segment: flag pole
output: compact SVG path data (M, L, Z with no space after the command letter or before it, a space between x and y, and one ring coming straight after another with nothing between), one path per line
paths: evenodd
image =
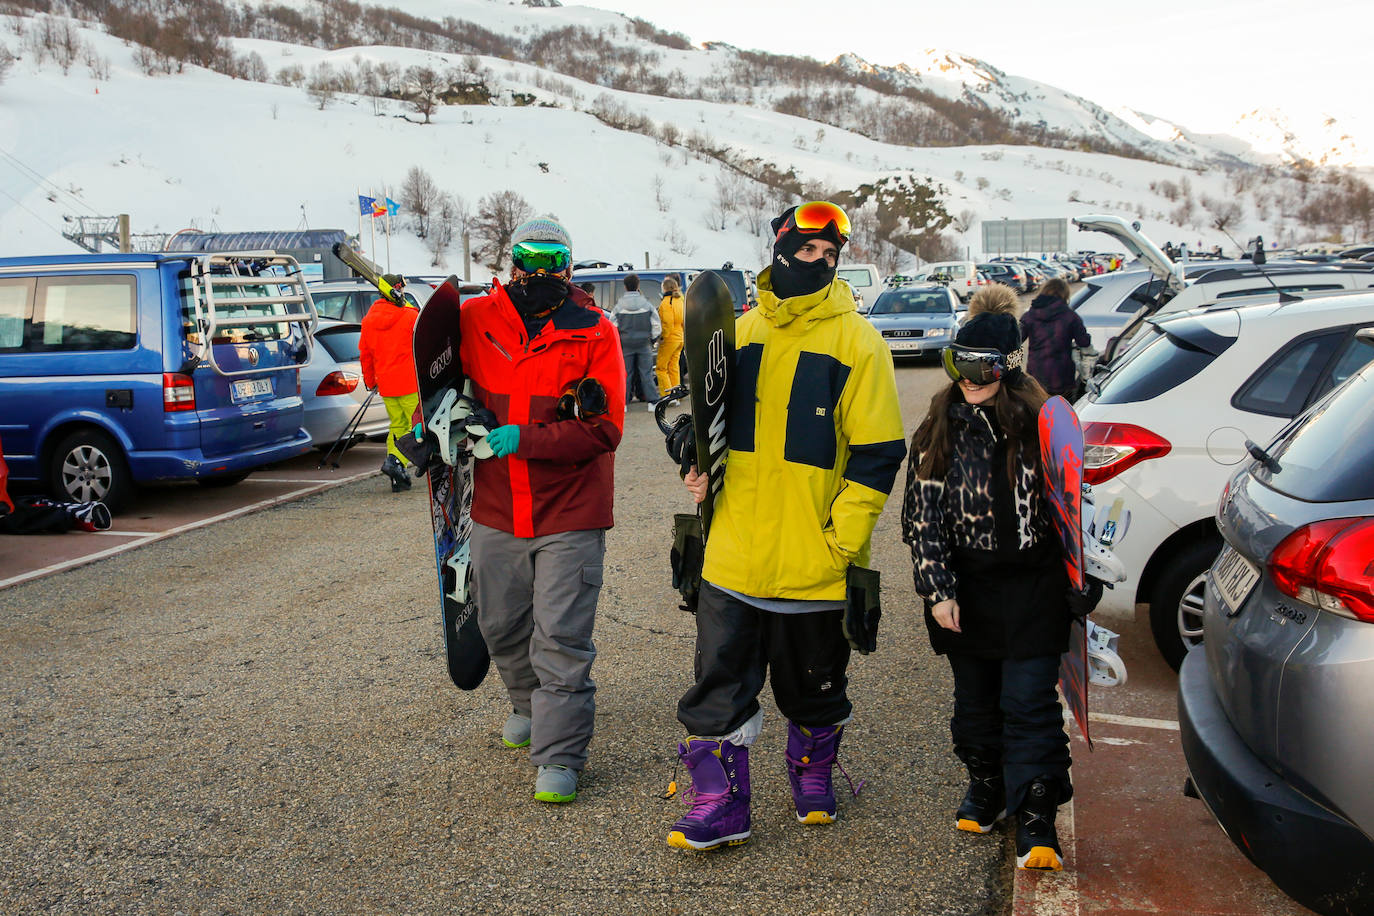
M374 263L376 259L375 244L375 208L373 214L369 219L370 237L371 241L370 245L371 249L370 254ZM374 198L374 208L375 206L375 196ZM374 196L370 194L369 196Z
M359 246L361 243L361 230L362 226L361 213L361 205L362 195L357 192L357 188L355 185L355 194L357 195L358 227L358 232L357 236Z
M389 202L390 198L386 198L386 213L384 230L386 239L386 251L387 271L391 272L390 257L390 220L391 214Z

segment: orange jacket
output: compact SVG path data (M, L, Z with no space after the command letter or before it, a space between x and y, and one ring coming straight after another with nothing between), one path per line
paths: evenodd
M410 306L398 306L389 299L381 298L376 300L363 320L359 344L360 359L364 384L369 388L376 388L383 397L397 397L417 393L418 387L413 354L413 329L420 310Z

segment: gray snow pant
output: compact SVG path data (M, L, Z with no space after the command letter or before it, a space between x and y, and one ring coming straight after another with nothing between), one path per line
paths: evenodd
M602 582L605 537L603 529L566 532L525 539L474 522L471 537L474 593L478 608L478 623L494 664L506 686L515 712L532 717L531 762L536 765L561 765L580 771L585 764L594 724L594 684L589 675L596 651L592 638L596 607Z
M659 398L655 375L655 366L656 354L653 345L647 343L641 347L623 348L623 356L627 370L626 399L628 403L632 398L637 378L641 397L647 402L656 402Z

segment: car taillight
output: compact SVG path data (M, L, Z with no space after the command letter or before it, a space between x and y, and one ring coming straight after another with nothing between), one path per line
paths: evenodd
M1146 429L1129 424L1090 422L1084 426L1084 478L1088 484L1103 483L1142 461L1167 455L1172 446L1166 439Z
M1270 575L1280 591L1287 595L1330 612L1354 619L1374 623L1374 517L1323 520L1302 527L1288 535L1274 551L1269 560Z
M164 412L191 411L196 410L194 384L190 375L179 373L163 373Z
M315 393L318 396L346 395L355 390L359 383L360 377L357 373L335 370L326 375L319 384Z

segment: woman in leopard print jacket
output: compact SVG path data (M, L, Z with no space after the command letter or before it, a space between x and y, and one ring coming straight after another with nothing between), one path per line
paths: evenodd
M959 828L987 834L1006 812L1017 812L1018 866L1059 869L1061 860L1053 826L1055 807L1071 797L1068 742L1056 689L1059 656L1069 647L1068 577L1042 492L1037 419L1047 394L1020 366L1022 352L1014 295L1001 285L978 293L971 304L970 317L943 358L953 383L935 395L927 416L912 437L902 517L903 540L911 546L916 590L923 600L932 649L949 659L954 681L954 712L951 725L955 754L969 767L970 788L955 816Z

